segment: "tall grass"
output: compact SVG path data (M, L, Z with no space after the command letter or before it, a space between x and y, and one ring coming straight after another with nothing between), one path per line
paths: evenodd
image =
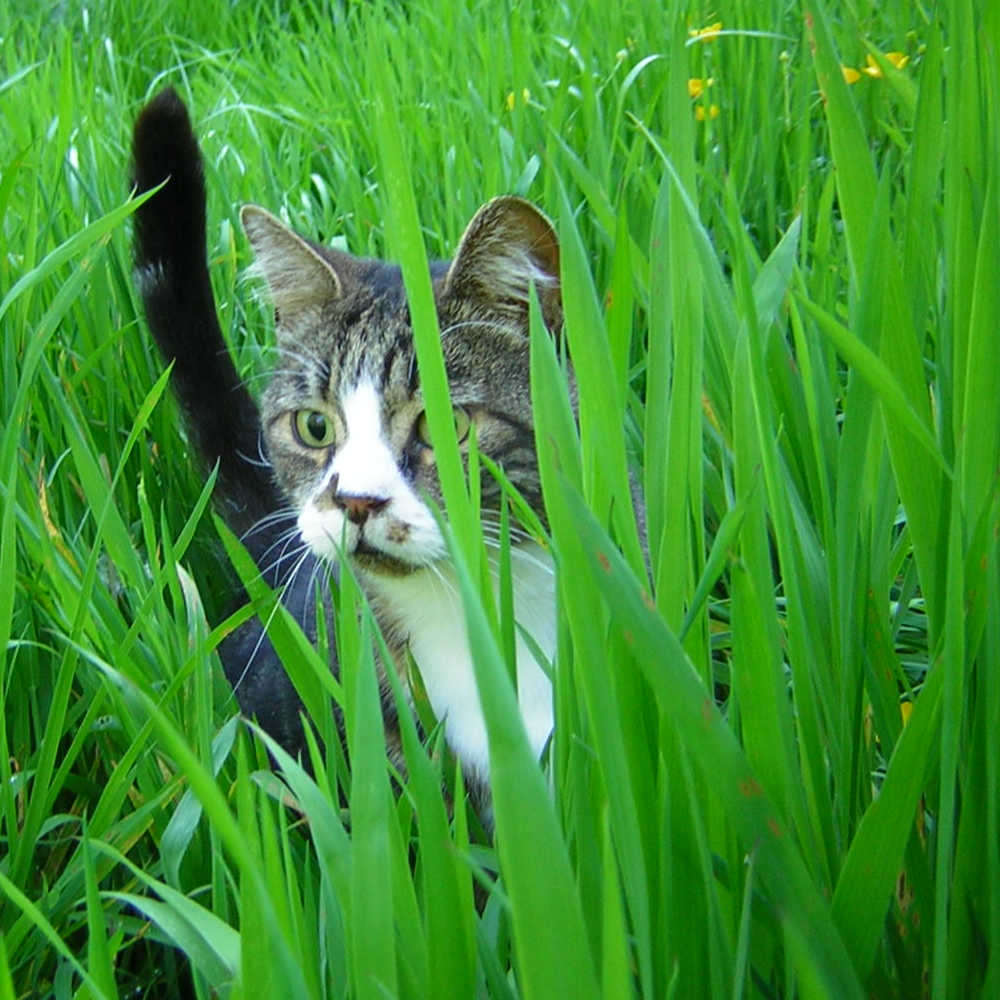
M993 5L735 1L719 6L404 3L163 4L122 0L0 8L0 699L0 996L441 997L1000 996L1000 744L1000 496L999 17ZM474 209L496 193L523 193L547 210L560 232L567 329L557 345L533 318L531 359L540 465L560 592L556 735L541 768L532 760L508 679L514 627L485 587L475 498L440 445L453 552L490 736L498 835L491 843L462 802L461 776L422 702L423 733L403 714L406 778L387 767L375 670L381 637L349 573L338 590L335 644L344 670L335 683L211 510L130 282L127 168L130 125L143 101L169 81L190 101L207 157L210 256L222 327L253 387L268 368L268 318L240 277L249 255L235 216L243 201L265 204L307 235L404 262L436 441L450 432L422 261L449 255ZM320 733L307 771L238 715L214 653L223 636L255 613L267 618ZM629 504L631 481L645 487L648 561ZM567 396L562 347L573 355L580 419ZM343 707L347 752L333 736L331 701ZM250 582L248 608L230 606L237 577Z

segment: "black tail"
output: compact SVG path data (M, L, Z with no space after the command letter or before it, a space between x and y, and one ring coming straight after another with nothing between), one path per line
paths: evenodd
M134 184L140 193L168 180L165 186L136 211L135 219L135 258L148 324L166 361L174 361L172 385L188 417L189 433L209 467L219 462L219 497L226 520L240 535L284 504L268 469L253 464L260 454L260 420L256 404L237 374L218 324L206 257L206 198L201 155L185 105L171 87L160 92L139 114L133 133ZM259 538L251 551L266 541Z

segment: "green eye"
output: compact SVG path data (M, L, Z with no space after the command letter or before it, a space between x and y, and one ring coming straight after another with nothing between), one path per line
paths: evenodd
M457 406L453 408L456 436L459 443L463 442L468 436L471 424L471 419L468 413L464 408ZM430 447L431 443L430 429L425 411L419 417L416 427L416 435L422 443Z
M329 446L333 441L334 436L332 422L323 412L316 410L305 409L294 412L293 423L296 436L300 443L307 447L314 448L323 448Z

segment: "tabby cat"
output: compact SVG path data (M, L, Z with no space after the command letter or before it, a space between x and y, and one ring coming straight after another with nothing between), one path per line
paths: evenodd
M407 299L398 267L322 247L296 234L260 207L245 206L240 216L275 308L278 363L258 407L238 376L218 326L206 262L204 185L200 153L185 107L174 91L167 88L142 111L134 131L134 183L140 192L168 180L136 213L136 263L148 322L163 355L174 362L173 384L185 409L196 450L219 469L218 495L230 526L242 533L268 582L286 587L286 603L306 622L307 594L316 566L351 559L402 675L412 654L434 711L473 791L488 788L488 749L462 611L443 539L428 501L442 501L418 377ZM558 241L548 221L524 199L501 196L482 207L468 225L453 262L431 266L445 362L463 453L473 426L478 449L498 463L531 506L542 510L529 389L528 298L534 283L550 330L561 324ZM555 585L549 553L524 534L512 545L519 705L531 744L540 755L553 727L551 685L521 630L549 660L555 652ZM292 749L299 745L298 700L258 625L249 625L220 651L242 708ZM484 532L497 539L500 490L491 477L483 477L482 498ZM383 699L391 729L391 698Z

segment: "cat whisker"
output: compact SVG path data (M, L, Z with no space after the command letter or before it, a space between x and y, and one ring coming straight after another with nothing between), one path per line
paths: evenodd
M261 631L239 675L232 683L232 693L230 700L236 697L237 693L250 671L254 661L263 643L274 617L277 612L277 604L269 614L267 620L261 622Z
M330 377L330 360L313 352L305 353L300 350L292 350L287 344L279 343L274 345L272 349L278 353L281 357L298 362L306 370L319 372L320 381L324 384L328 382Z
M299 378L303 373L301 369L282 368L280 369L273 369L263 372L259 372L248 375L244 380L244 384L249 384L255 381L262 379L272 380L276 376L282 375L294 378Z
M514 543L535 540L535 537L531 533L514 525L509 525L509 536ZM502 534L502 526L484 520L481 525L484 536L499 540Z
M283 520L295 521L298 512L293 508L289 507L285 507L268 514L260 519L240 536L240 540L244 541L261 531Z
M444 574L437 560L436 562L429 563L427 567L441 586L444 591L454 597L458 596L457 588Z
M485 320L466 320L453 323L441 330L441 335L442 339L449 334L459 329L471 327L479 327L492 328L493 324Z
M317 581L321 572L328 571L332 568L327 560L322 557L316 556L313 560L313 565L307 585L304 589L303 593L302 612L302 620L304 620L307 613L307 603L312 595L315 600ZM329 595L329 584L327 581L325 597Z
M299 558L299 553L309 551L309 546L305 542L300 540L297 529L293 531L288 531L278 538L262 555L262 560L274 549L281 545L279 553L270 564L261 567L261 576L270 576L273 572L280 581L281 575L278 571L282 564L288 560ZM289 549L298 538L301 543ZM290 575L284 578L284 582L290 579Z
M499 512L488 510L480 510L480 520L482 524L497 528L503 527ZM517 521L512 517L508 522L512 533L520 533L524 535L531 535L531 533Z
M529 564L551 576L555 575L554 566L530 552L516 546L510 546L510 556L512 562L518 561L524 564ZM487 558L490 562L491 567L499 566L499 557L500 545L489 540L485 540L487 547ZM495 552L496 556L491 559L491 554Z
M271 579L275 580L274 586L287 581L290 574L281 572L280 568L284 562L298 558L301 552L308 550L308 545L301 539L296 526L280 533L267 549L257 557L258 574L257 579ZM269 562L265 564L265 560L274 550L280 547L280 552ZM289 551L289 547L297 540L301 543Z
M233 698L248 674L278 611L277 603L269 614L266 621L261 622L261 631L238 678L232 683ZM310 554L308 547L304 543L299 553L296 553L297 561L282 588L281 594L282 599L293 585L296 577L307 560ZM262 571L261 576L265 575Z
M328 363L322 356L314 352L307 351L302 349L294 350L285 343L276 343L265 347L269 351L273 351L283 356L295 359L311 367L326 367Z
M266 454L264 448L264 440L262 431L258 431L257 440L257 444L258 456L261 461L271 465L270 460Z
M263 458L259 460L251 457L241 451L237 450L236 453L240 459L250 465L260 468L271 468L273 467L271 462Z

